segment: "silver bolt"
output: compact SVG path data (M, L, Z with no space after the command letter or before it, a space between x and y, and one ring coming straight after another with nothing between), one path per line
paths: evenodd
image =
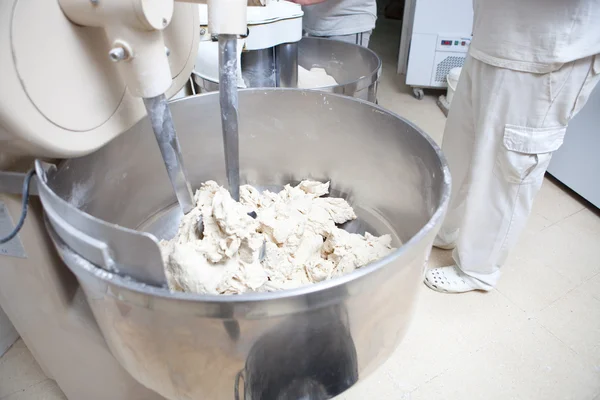
M168 58L170 55L170 50L169 48L165 46L165 53Z
M206 34L206 30L205 28L201 28L200 31L200 35L204 35Z
M124 48L122 47L115 47L109 51L109 56L112 62L118 62L124 60L126 57L126 53Z

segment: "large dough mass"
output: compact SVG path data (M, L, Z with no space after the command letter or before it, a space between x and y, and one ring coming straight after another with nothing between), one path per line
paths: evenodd
M392 252L390 235L376 237L368 233L364 235L353 234L335 226L356 218L353 208L342 198L322 197L328 193L329 184L305 180L295 187L288 185L279 193L265 191L261 193L252 186L247 185L240 187L240 203L234 201L227 190L212 181L207 181L195 194L196 207L182 218L177 235L172 240L160 242L170 290L207 294L238 294L253 291L271 291L294 288L347 274ZM261 263L258 257L264 242L266 245L265 255ZM247 214L252 211L257 213L256 220Z

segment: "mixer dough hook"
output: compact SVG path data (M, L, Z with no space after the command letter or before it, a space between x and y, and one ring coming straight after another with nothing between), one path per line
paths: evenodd
M225 156L226 170L230 193L235 201L239 201L240 188L239 145L238 93L237 82L237 35L222 34L218 36L219 46L219 91L221 115L223 137Z
M167 170L168 175L183 213L186 214L194 208L195 204L191 187L187 178L183 164L181 150L173 122L171 113L165 95L160 95L152 98L144 98L144 103L160 150Z

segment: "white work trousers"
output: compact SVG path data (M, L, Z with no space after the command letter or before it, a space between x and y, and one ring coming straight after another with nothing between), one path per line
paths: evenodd
M568 122L584 105L600 77L600 54L565 64L559 70L544 74L535 74L491 66L468 56L464 65L446 124L442 148L447 158L453 181L452 195L448 213L436 242L443 245L456 244L453 256L458 267L466 274L492 287L496 285L500 274L500 269L517 240L531 211L533 200L540 188L552 155L562 144Z

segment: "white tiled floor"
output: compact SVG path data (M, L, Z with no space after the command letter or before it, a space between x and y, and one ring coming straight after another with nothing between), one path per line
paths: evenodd
M407 336L400 347L380 369L340 398L349 400L370 399L487 399L519 399L538 400L555 399L600 400L600 259L596 252L600 243L600 217L551 180L546 180L535 204L533 214L519 244L504 269L504 275L497 289L489 293L471 293L460 295L443 295L423 288L415 319ZM421 101L415 100L395 72L398 22L381 20L371 45L384 59L384 71L379 91L379 101L381 105L414 122L439 142L442 136L445 118L435 104L436 96L430 95ZM19 340L0 361L0 400L56 400L65 398L53 381L47 380L23 343ZM449 252L433 250L431 266L443 265L451 262Z

